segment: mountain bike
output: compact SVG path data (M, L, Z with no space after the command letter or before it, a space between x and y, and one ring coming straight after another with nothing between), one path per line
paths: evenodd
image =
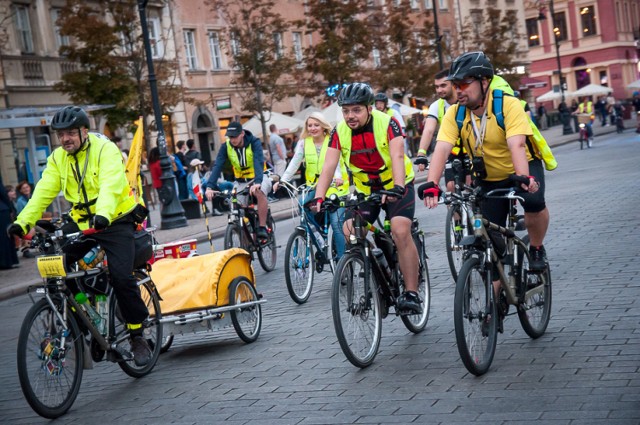
M404 291L404 279L399 267L397 248L393 241L390 228L386 225L381 229L366 221L358 212L359 206L366 201L381 204L381 194L394 196L393 192L381 191L380 193L367 196L355 194L346 198L334 199L325 202L329 208L341 207L354 211L353 228L346 252L337 264L333 279L331 299L334 326L341 349L349 361L355 366L362 368L371 365L378 352L381 336L381 319L387 317L392 307L396 316L400 316L406 328L413 333L424 331L429 317L431 294L424 233L419 227L418 220L414 218L411 229L413 240L417 248L419 260L418 293L423 302L423 310L421 314L406 314L397 309L397 299ZM372 232L375 247L366 236Z
M304 304L310 297L313 285L314 273L322 273L327 265L332 274L335 269L335 250L332 230L330 224L329 213L325 211L316 215L304 204L314 187L303 185L296 187L285 181L279 181L287 191L292 199L297 199L298 206L300 213L300 222L288 239L285 252L284 268L286 284L289 294L295 303ZM321 217L319 223L316 217Z
M145 376L153 369L160 353L162 334L160 299L155 287L148 274L146 262L152 250L150 241L148 252L136 253L136 268L134 272L142 297L149 311L149 317L143 324L143 334L151 349L150 361L145 366L136 366L130 348L129 332L121 313L113 290L109 283L109 273L105 264L104 251L96 251L96 258L88 265L85 260L79 260L70 271L65 266L63 249L71 244L83 241L95 233L94 229L67 234L50 222L41 220L37 222L33 245L44 254L37 257L37 265L43 280L43 284L29 288L29 295L34 303L24 318L18 339L17 366L20 384L26 400L36 413L47 418L55 418L61 416L72 406L79 392L83 370L92 368L92 362L108 361L117 363L123 371L131 377L138 378ZM34 290L43 297L36 301L31 295Z
M229 192L224 192L221 194L230 198L230 210L228 216L228 226L225 232L224 239L224 245L225 249L236 247L245 249L250 253L253 259L254 253L256 253L262 268L267 272L274 270L277 259L277 248L275 232L276 226L269 208L266 222L268 235L267 240L261 241L258 237L257 232L259 225L259 219L255 199L248 194L253 181L250 181L242 190L238 191L236 186ZM237 198L242 196L245 197L250 201L247 205L243 205Z
M498 332L501 328L504 317L508 315L509 305L515 306L521 326L530 337L536 339L544 334L550 320L552 296L550 268L547 263L544 273L529 271L530 254L528 248L528 236L518 237L515 232L525 228L517 213L516 202L524 199L517 195L517 189L496 189L484 194L479 187L466 195L472 207L473 235L465 237L461 242L469 252L457 279L454 301L454 321L457 346L462 361L468 371L477 376L487 373L495 353ZM479 211L483 199L507 199L511 205L506 228L484 219ZM530 178L523 176L512 176L512 181L528 184ZM501 289L497 300L493 288L493 280L499 280Z
M460 159L454 159L450 165L454 174L455 191L446 193L444 197L444 202L448 207L447 215L445 225L445 236L447 259L454 282L456 281L464 260L464 246L460 244L462 238L472 233L471 212L471 208L468 202L464 202L463 191L470 191L470 187L466 186L464 181L465 177L464 166Z

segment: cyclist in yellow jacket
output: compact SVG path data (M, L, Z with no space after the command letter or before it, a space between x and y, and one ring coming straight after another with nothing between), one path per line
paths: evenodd
M414 174L412 163L404 152L403 140L404 136L399 124L395 119L384 113L373 109L374 95L369 85L362 83L353 83L342 89L337 100L345 119L339 122L331 134L325 158L325 163L317 185L316 196L319 200L324 199L335 169L341 157L352 173L355 186L358 192L366 194L382 190L394 192L395 196L386 198L385 208L390 219L393 238L398 251L399 266L405 280L406 291L398 297L397 303L400 311L412 314L421 314L423 301L417 293L419 263L417 249L411 234L411 226L415 211ZM380 212L378 205L366 204L361 205L359 213L371 224L375 221ZM346 236L353 229L352 220L347 214L343 228Z
M121 311L130 333L132 351L136 365L142 366L148 363L151 352L143 334L142 324L148 316L148 310L142 299L133 273L135 252L134 235L136 224L142 222L133 194L126 178L122 157L118 147L103 135L89 132L90 123L87 115L81 107L69 106L57 112L52 119L51 126L56 133L61 146L50 155L41 179L36 186L32 197L14 223L9 227L8 232L19 236L25 234L41 216L48 205L62 192L65 198L72 206L70 215L74 222L66 227L64 231L71 232L92 227L100 231L91 236L91 241L71 248L66 254L68 265L78 260L98 243L107 255L111 283Z

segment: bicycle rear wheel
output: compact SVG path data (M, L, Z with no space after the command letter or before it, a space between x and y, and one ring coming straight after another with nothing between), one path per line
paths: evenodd
M445 237L447 258L454 282L458 279L458 273L462 266L464 259L464 250L460 242L463 236L463 228L461 206L458 204L454 204L448 209L445 227ZM470 229L470 223L465 223L466 229Z
M492 282L490 280L488 271L484 270L481 260L476 257L471 257L464 262L457 281L454 302L454 321L457 346L461 359L467 370L477 376L486 373L490 366L494 357L497 340L497 324L498 320L497 307L494 299Z
M423 310L421 314L403 315L402 314L401 319L408 330L414 333L419 333L423 331L427 324L430 310L430 282L428 266L423 237L419 236L418 234L414 234L414 242L417 248L419 259L418 293L423 302Z
M45 418L53 419L63 415L72 406L79 392L83 373L83 336L74 317L69 309L66 321L67 331L46 299L41 299L32 306L25 316L19 335L17 351L17 366L20 384L25 398L34 411ZM58 313L62 314L62 299L54 298Z
M149 362L143 366L137 366L133 360L121 361L117 363L123 371L128 375L135 378L139 378L144 376L151 372L155 365L163 345L163 325L159 322L162 317L159 298L153 284L150 280L146 282L138 285L140 290L142 299L146 306L149 312L149 317L143 324L143 335L148 344L151 351ZM129 352L131 351L129 333L124 320L120 312L117 301L114 295L110 317L114 317L114 335L118 346ZM147 275L141 271L137 270L134 273L138 281L147 279Z
M552 290L550 270L548 263L545 273L530 273L529 270L530 255L527 246L518 244L517 249L518 267L517 271L518 287L525 292L524 299L517 309L519 320L523 329L529 337L534 339L538 338L544 334L550 320L552 300ZM529 241L526 237L522 239L525 244Z
M293 301L299 304L304 304L309 298L312 290L315 268L315 260L307 232L298 227L291 235L288 240L285 252L285 279L288 291Z
M351 252L344 255L338 263L332 286L332 313L335 331L341 348L348 360L355 366L362 368L369 366L377 355L381 337L381 313L380 298L371 274L369 290L365 293L364 274L364 260L360 252Z
M268 239L267 243L260 246L258 250L258 259L263 269L267 272L274 271L277 260L277 248L275 232L275 222L269 212L267 219Z

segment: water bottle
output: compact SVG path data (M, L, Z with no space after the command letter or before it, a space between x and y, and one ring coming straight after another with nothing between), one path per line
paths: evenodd
M323 249L325 245L325 241L323 236L314 226L312 227L313 233L320 248L321 249Z
M390 221L389 219L385 219L383 225L384 230L385 232L389 232L391 229Z
M97 313L89 301L86 294L84 292L80 292L75 295L75 300L78 302L88 315L90 319L93 323L96 328L99 328L102 321L102 317Z
M108 299L106 295L99 294L95 296L96 311L101 317L101 321L98 327L99 332L103 335L107 335L108 313Z
M389 283L391 280L391 271L384 254L382 250L379 248L373 248L372 251L379 265L383 272L385 278Z
M474 235L477 236L482 236L482 229L483 225L482 224L482 220L483 218L481 214L475 214L473 217L473 223Z

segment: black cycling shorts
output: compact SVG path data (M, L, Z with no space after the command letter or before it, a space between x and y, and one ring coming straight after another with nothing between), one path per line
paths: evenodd
M405 193L403 197L393 202L388 202L382 206L385 210L387 214L387 218L391 219L394 217L401 216L413 220L415 212L415 195L414 184L413 181L405 185ZM368 223L374 223L380 214L381 206L370 202L365 202L360 205L357 211ZM353 218L355 212L353 209L349 209L345 215L345 220Z
M545 197L544 199L545 188L544 171L542 161L537 158L529 162L529 171L530 175L535 177L539 184L539 190L535 193L522 192L517 194L524 199L522 206L525 212L534 213L540 212L546 208ZM485 199L482 204L482 215L493 223L505 226L509 211L509 201L505 199ZM503 180L495 182L480 181L480 185L486 193L487 192L496 189L514 187L514 184L508 180Z

